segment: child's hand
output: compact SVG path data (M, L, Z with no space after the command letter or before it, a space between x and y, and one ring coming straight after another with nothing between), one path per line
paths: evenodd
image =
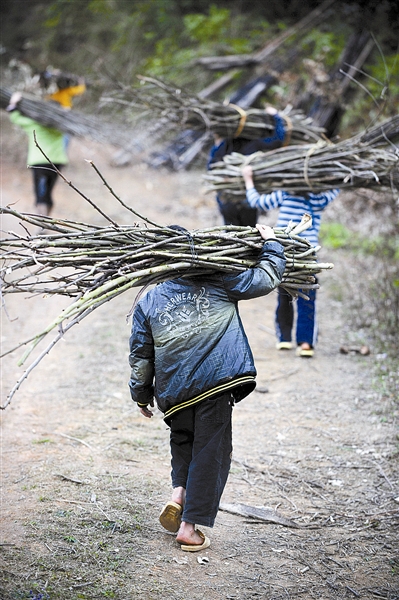
M256 227L259 232L261 236L264 240L272 239L276 239L276 236L272 227L266 225L260 224L256 224Z
M149 406L153 407L154 405L154 401L152 401L148 404L150 405L139 407L139 409L142 415L148 418L150 418L153 416L153 412L147 407Z
M11 96L9 103L6 109L9 112L16 109L17 105L20 101L22 99L22 95L21 92L14 92Z
M242 175L244 179L245 183L251 184L253 187L253 170L251 166L249 165L247 165L242 168Z
M243 167L242 170L243 177L248 176L252 176L253 172L251 165L247 165Z

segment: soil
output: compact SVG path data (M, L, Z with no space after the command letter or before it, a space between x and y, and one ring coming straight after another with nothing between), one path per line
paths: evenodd
M60 599L210 600L387 598L399 600L399 506L398 447L394 408L376 388L372 370L379 356L339 353L347 338L339 289L344 267L332 253L322 250L322 260L338 261L335 270L322 275L318 301L320 335L314 359L297 358L293 351L277 352L273 328L276 295L241 303L240 311L255 356L258 373L258 389L233 410L234 453L230 476L223 497L223 504L262 507L289 521L279 524L220 510L213 530L204 528L212 543L203 553L183 553L173 537L158 522L159 511L171 494L168 431L159 412L150 421L141 416L129 398L127 350L130 325L126 318L137 292L125 294L97 310L67 334L29 376L1 416L1 599ZM71 162L64 172L67 179L119 223L128 223L132 216L114 199L85 159L92 159L118 195L142 214L164 224L178 223L190 229L222 224L213 196L204 194L200 170L178 173L154 171L139 163L121 169L111 166L115 150L73 138L69 151ZM1 319L3 352L40 331L69 302L62 298L25 297L8 295ZM12 133L4 118L1 124L10 137L3 140L2 205L13 203L20 212L33 212L31 173L24 168L24 138ZM101 225L103 218L75 191L60 180L55 189L54 216ZM17 366L22 349L4 357L2 377L3 400L24 370ZM20 228L15 219L3 218L2 231Z

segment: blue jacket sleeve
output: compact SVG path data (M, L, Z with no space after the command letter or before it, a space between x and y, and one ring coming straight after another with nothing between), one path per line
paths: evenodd
M219 144L215 144L211 149L208 157L207 166L208 171L213 163L223 159L223 157L227 152L226 141L222 140Z
M285 121L279 114L274 115L275 126L275 130L272 136L265 138L263 138L262 143L265 144L266 148L269 148L272 143L279 142L283 142L286 134L285 127Z
M269 137L253 139L237 138L233 139L231 143L232 146L231 151L235 151L245 155L249 155L261 151L270 151L281 147L285 138L286 133L285 128L285 123L283 118L277 114L273 116L275 123L275 128L273 134Z
M286 263L283 247L277 240L266 240L260 253L256 266L238 274L225 275L223 278L226 291L230 299L235 301L254 298L266 295L274 289L281 283L285 269Z
M213 163L223 160L224 156L233 152L237 152L244 155L249 155L259 151L271 150L282 146L286 134L284 118L277 114L273 116L275 123L275 129L271 137L252 139L246 139L241 137L235 138L227 138L223 140L218 144L213 146L208 157L207 167L208 171Z
M130 347L129 362L131 369L131 373L129 382L129 386L132 400L136 402L140 406L145 406L153 400L154 394L154 388L153 384L154 376L154 344L151 332L141 307L137 306L133 315L132 330L130 338Z

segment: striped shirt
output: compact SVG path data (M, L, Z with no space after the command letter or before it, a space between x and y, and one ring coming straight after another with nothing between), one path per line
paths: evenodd
M259 194L255 188L250 188L246 193L247 201L251 207L259 210L265 212L272 209L280 208L276 227L283 229L288 225L290 221L296 224L300 222L304 213L310 214L312 218L312 225L300 235L308 240L313 246L317 246L322 212L331 201L335 199L340 190L334 189L319 193L308 193L307 197L299 196L295 196L285 191L280 190L267 194Z

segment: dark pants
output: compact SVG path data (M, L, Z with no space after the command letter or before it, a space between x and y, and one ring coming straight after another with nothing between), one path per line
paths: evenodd
M186 489L186 497L182 520L189 523L212 527L214 523L218 510L220 499L226 484L231 463L232 443L232 429L231 422L233 402L231 393L225 393L180 411L171 419L170 428L170 440L172 460L172 482L173 488L181 486Z
M224 224L227 225L248 226L255 227L258 215L257 213L257 209L252 208L244 203L246 201L234 203L227 202L225 203L218 201L219 209L224 220Z
M315 306L316 294L316 290L306 290L306 295L310 296L308 301L300 297L296 300L297 306L296 341L297 345L307 343L314 347L317 339L316 304ZM276 312L276 326L277 336L279 341L292 341L292 332L294 320L294 310L293 299L291 295L283 289L278 288L278 302Z
M51 209L53 205L52 195L52 191L56 181L58 174L50 164L44 165L45 164L32 167L34 183L34 189L36 200L36 204L46 204ZM56 165L57 169L61 170L61 165Z

